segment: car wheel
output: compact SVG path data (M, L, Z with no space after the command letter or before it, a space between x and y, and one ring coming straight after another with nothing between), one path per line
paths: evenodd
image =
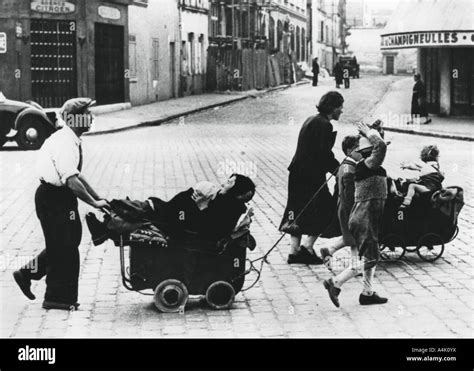
M16 141L20 147L26 150L36 150L40 148L44 142L48 135L48 132L43 121L39 117L29 116L24 119L20 124L18 132L16 136Z

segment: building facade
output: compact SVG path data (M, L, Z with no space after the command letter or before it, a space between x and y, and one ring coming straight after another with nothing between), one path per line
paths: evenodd
M310 11L311 37L311 58L318 58L320 67L327 69L331 74L338 56L346 53L346 39L347 35L346 14L346 0L308 0L308 4Z
M209 13L210 5L209 0L179 0L179 9L180 21L179 25L180 31L180 62L181 66L180 73L180 96L184 96L201 93L206 90L206 69L209 32Z
M293 59L297 62L308 61L308 49L309 43L307 6L305 0L272 0L265 3L266 17L268 24L266 35L268 39L268 47L273 51L287 52L293 55Z
M162 0L158 1L135 1L129 8L129 77L130 101L134 106L172 98L179 96L180 72L180 45L179 22L179 9L176 0Z
M70 98L80 96L94 97L100 105L129 101L129 87L126 81L128 66L128 10L129 0L102 1L94 0L1 0L0 5L0 88L8 98L19 100L33 99L45 107L57 107Z
M429 111L443 115L474 115L474 25L472 19L474 4L471 0L446 0L442 1L420 0L415 3L411 2L401 2L394 15L381 36L381 49L385 51L395 51L412 48L418 51L417 59L418 71L421 75L427 90L427 99ZM423 17L418 16L423 13Z

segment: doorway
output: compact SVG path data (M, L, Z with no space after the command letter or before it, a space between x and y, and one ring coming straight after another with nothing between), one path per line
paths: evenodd
M394 56L388 56L386 57L387 69L387 74L394 74Z
M452 54L452 70L455 77L452 79L451 90L452 113L456 115L470 115L474 114L474 49L463 48L455 49L453 47Z
M95 23L95 80L96 100L99 105L124 102L124 90L125 86L124 73L124 27L120 26Z
M31 38L31 77L32 99L44 107L61 107L66 100L77 96L76 42L75 21L66 21L40 20L32 19L31 24L30 36Z

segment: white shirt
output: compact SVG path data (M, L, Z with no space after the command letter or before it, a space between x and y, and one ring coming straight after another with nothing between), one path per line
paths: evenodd
M50 136L44 143L40 150L36 166L38 177L45 182L55 186L65 186L68 178L79 174L80 150L81 141L72 130L71 128L66 125Z

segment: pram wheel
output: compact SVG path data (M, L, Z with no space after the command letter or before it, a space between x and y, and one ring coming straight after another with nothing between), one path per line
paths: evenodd
M401 259L405 255L406 251L406 244L402 237L396 234L387 234L382 240L380 246L380 250L381 258L385 260L392 260Z
M186 305L188 298L188 291L185 285L181 281L174 279L168 279L163 281L156 287L154 297L154 302L156 307L161 311L167 313L177 312Z
M206 292L206 301L210 307L217 310L226 309L230 308L234 301L235 295L235 291L232 285L225 281L218 281L211 284L208 288Z
M429 233L422 236L418 242L417 247L417 253L421 259L427 262L432 262L436 260L441 257L444 251L444 244L442 238L437 234L433 233Z

